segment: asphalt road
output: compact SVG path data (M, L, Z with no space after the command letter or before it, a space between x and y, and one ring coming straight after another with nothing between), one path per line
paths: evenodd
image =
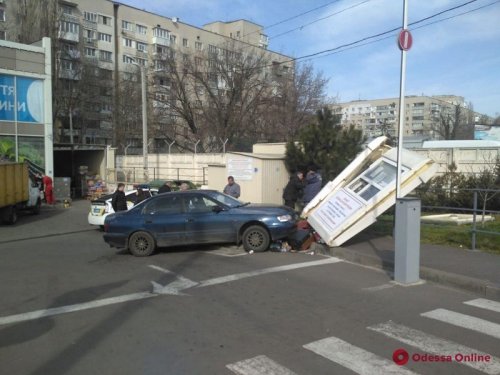
M212 247L165 249L150 258L136 258L106 246L100 232L85 225L86 202L78 202L70 209L45 210L39 218L28 217L16 227L0 227L0 374L7 374L310 374L410 374L500 374L500 301L479 300L477 296L429 284L407 287L392 285L390 276L383 272L316 255L283 253L245 254L235 247L217 248ZM494 356L489 361L457 362L425 362L411 357L425 353L436 355L475 354ZM405 366L397 366L392 359L393 352L401 347L409 352L410 360Z

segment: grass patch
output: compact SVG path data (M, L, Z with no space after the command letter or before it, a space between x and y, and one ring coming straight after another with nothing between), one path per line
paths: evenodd
M430 244L443 245L466 249L471 249L471 233L472 225L445 225L425 224L421 223L421 242L425 244ZM493 235L489 234L477 233L476 238L476 248L485 251L500 254L500 218L497 214L494 221L485 223L483 228L478 221L477 230L484 230L499 233L499 235ZM393 215L381 215L373 225L366 229L367 233L372 233L378 235L393 235Z

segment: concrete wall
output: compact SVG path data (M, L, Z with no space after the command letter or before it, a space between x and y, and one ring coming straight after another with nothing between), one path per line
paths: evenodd
M500 157L500 148L436 148L432 149L416 149L412 150L433 160L438 166L438 174L442 174L446 172L450 164L454 162L457 167L457 172L466 173L479 173L485 169L490 168L494 165L497 157Z

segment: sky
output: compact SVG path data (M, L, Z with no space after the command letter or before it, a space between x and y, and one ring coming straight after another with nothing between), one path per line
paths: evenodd
M269 49L294 57L298 57L329 49L402 26L403 0L202 0L121 0L121 2L169 17L179 17L181 21L199 27L213 21L227 21L244 18L265 27L263 32L270 37ZM472 102L475 111L496 117L500 115L500 0L473 0L470 4L410 27L413 37L413 45L407 56L406 95L444 95L449 94L463 96L467 102ZM396 44L396 32L392 32L385 40L306 61L329 79L327 94L340 102L362 99L390 98L399 96L401 53ZM463 4L472 0L408 0L408 22L411 23L444 10ZM454 18L416 29L419 26L488 5L492 5ZM271 26L278 22L301 14L301 16L276 26ZM277 35L297 28L281 36Z

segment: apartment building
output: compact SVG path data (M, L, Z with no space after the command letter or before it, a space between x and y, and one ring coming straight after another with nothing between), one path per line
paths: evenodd
M399 98L385 98L387 99L359 100L336 104L332 107L334 112L342 115L342 123L346 125L353 124L358 128L363 130L367 137L375 137L382 134L397 135L397 126L399 119ZM426 136L433 139L441 137L435 131L436 125L439 121L441 114L453 114L455 105L459 105L463 110L463 115L470 111L465 102L464 97L451 95L421 96L405 96L405 113L404 136ZM458 136L462 139L473 139L473 123L472 126L466 126Z
M168 84L160 73L166 71L165 56L176 56L181 62L196 55L196 59L206 59L208 54L232 43L242 48L255 49L266 53L279 70L287 71L292 64L281 64L291 59L281 54L268 50L268 39L259 25L242 19L230 22L217 21L198 27L184 23L177 17L167 17L110 0L59 0L60 16L56 47L56 76L69 99L75 92L86 97L86 108L66 108L55 121L56 135L61 143L89 143L117 145L117 141L135 148L141 147L140 112L137 119L130 120L137 126L128 124L125 131L127 139L117 140L117 134L124 125L117 115L119 100L124 90L120 85L125 81L132 81L139 85L139 69L146 69L148 80L148 99L168 95ZM18 0L0 0L0 4L5 2L5 13L8 17L9 5ZM170 119L158 131L165 133L174 120ZM0 30L0 37L10 38L9 33L3 35ZM153 100L151 107L162 106ZM163 139L158 139L159 144L164 144Z

